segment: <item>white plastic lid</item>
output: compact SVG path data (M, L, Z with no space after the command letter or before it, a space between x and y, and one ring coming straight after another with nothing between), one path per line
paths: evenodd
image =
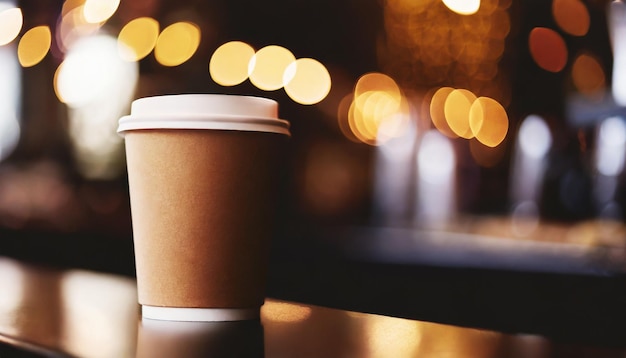
M122 117L119 121L118 133L134 130L151 129L207 129L269 132L290 135L289 122L278 118L278 105L276 101L270 99L250 96L226 95L218 94L182 94L147 97L136 100L132 103L130 115Z

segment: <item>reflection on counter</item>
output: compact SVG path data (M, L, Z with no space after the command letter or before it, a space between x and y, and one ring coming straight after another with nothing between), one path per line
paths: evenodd
M136 332L134 328L139 310L136 301L136 286L134 281L127 278L76 270L64 272L39 266L29 266L7 258L0 258L0 286L4 287L0 300L0 341L23 344L28 349L34 344L38 349L55 351L79 357L130 357L133 353Z
M193 358L212 357L264 357L263 327L259 321L225 322L182 322L142 319L139 323L136 354L136 358L183 357Z
M0 258L0 286L4 288L0 300L0 342L48 357L64 356L89 357L298 357L306 358L329 357L415 357L534 358L566 357L571 358L604 358L623 357L626 351L622 350L553 342L543 337L523 334L512 334L362 313L269 299L262 308L260 320L232 322L182 322L142 319L138 308L135 282L127 278L106 274L75 270L57 270L39 266L27 265L11 259Z

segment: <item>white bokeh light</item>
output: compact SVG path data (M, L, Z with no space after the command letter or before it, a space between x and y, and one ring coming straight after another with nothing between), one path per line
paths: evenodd
M530 115L525 119L520 127L518 137L520 149L523 151L525 155L535 158L540 158L546 155L552 144L552 138L550 130L545 122L541 117L534 115Z
M621 173L623 169L626 147L626 125L621 117L609 117L600 123L596 153L596 166L599 173L608 176L615 176Z
M417 190L415 219L419 226L436 229L440 229L446 226L456 214L456 155L451 140L433 128L424 134L418 147L417 160Z
M4 46L0 46L0 161L12 153L18 142L20 135L20 115L19 107L21 96L21 82L20 67L16 52L16 47L12 44Z
M121 170L120 161L113 159L119 156L122 148L121 138L116 133L117 121L126 111L133 97L138 78L138 63L122 60L118 53L117 39L107 35L97 35L83 38L72 47L67 57L57 71L55 78L55 89L60 100L69 106L69 130L79 168L85 177L105 179L115 176Z
M613 97L619 106L626 106L626 4L622 1L614 1L609 4L608 19L609 31L613 52L612 90Z
M455 165L455 156L453 147L448 138L436 131L432 130L424 134L419 148L418 157L418 167L420 178L430 183L435 184L445 180L451 176L454 171Z

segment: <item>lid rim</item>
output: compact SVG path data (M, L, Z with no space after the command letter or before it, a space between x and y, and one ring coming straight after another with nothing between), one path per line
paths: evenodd
M291 135L288 124L288 122L283 122L273 123L268 121L252 122L218 121L187 121L183 120L179 121L126 121L122 122L121 119L117 131L122 136L127 132L141 130L157 130L161 129L184 130L220 130L260 132L283 134L289 136Z

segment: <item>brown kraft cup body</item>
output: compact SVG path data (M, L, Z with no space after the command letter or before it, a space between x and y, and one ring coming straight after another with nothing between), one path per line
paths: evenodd
M153 306L203 308L254 308L263 305L269 246L275 220L275 206L280 155L286 140L286 135L264 132L205 129L149 129L129 131L125 134L135 252L139 304Z

